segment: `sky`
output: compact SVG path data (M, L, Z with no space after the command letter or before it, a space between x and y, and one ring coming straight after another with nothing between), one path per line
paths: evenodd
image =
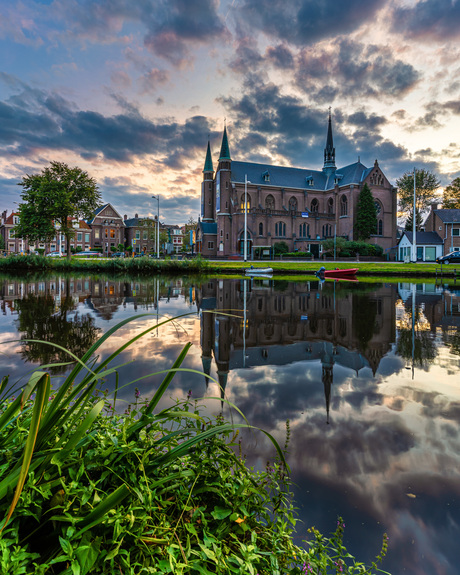
M0 0L0 211L14 209L20 200L22 176L38 173L53 160L86 170L97 182L103 199L127 217L155 215L159 204L150 196L159 194L160 219L170 224L182 224L199 216L202 172L209 137L215 168L226 123L232 159L315 169L322 169L328 114L331 107L337 166L345 166L358 160L370 168L376 159L391 183L414 167L435 171L444 186L460 175L459 131L460 127L460 0L144 0Z

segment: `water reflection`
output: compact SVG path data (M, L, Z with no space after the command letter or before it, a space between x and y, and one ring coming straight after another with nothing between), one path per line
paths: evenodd
M338 513L347 519L347 541L352 552L368 560L379 551L379 539L385 530L390 534L390 554L384 566L389 572L427 575L458 572L458 540L460 533L460 423L459 354L460 293L458 284L359 284L304 282L278 282L270 280L209 280L204 283L164 278L146 281L81 277L66 281L55 278L38 282L4 281L1 287L0 339L5 342L15 336L62 329L51 318L91 318L94 329L104 332L119 321L138 313L139 319L130 324L101 351L102 359L126 340L168 313L171 317L189 311L193 314L150 335L140 344L127 351L122 361L135 360L135 368L125 367L125 378L147 378L136 384L145 396L151 394L158 380L145 377L153 371L170 367L186 340L195 343L184 367L204 370L203 377L178 372L172 383L171 396L184 397L191 388L194 397L224 395L244 412L250 422L271 432L283 443L287 418L292 430L289 459L296 488L296 502L305 526L299 540L311 524L326 532L333 528ZM270 445L260 434L248 434L244 444L250 463L262 468L274 456ZM0 357L0 373L24 369L18 361L21 348L3 345ZM129 389L119 393L127 402L133 400ZM209 403L209 410L219 412L220 401ZM42 308L33 315L34 300ZM149 318L141 318L139 311L152 313ZM25 357L29 362L37 359L33 354Z

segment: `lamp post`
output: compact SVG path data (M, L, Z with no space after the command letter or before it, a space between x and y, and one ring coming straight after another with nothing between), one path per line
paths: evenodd
M244 211L244 262L248 261L247 260L247 184L250 183L247 178L247 174L245 174L245 195L244 204L245 202Z
M412 262L416 263L417 261L417 256L416 233L416 169L414 166L414 181L413 204L413 226L412 251L413 249L412 258Z
M159 215L159 195L155 196L156 195L152 195L152 198L156 200L157 200L158 204L157 219L157 259L159 259L160 250L159 245L159 239L160 235L159 228L160 230Z

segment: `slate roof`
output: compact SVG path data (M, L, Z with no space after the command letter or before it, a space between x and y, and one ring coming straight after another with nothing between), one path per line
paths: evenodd
M156 218L155 220L151 218L141 218L137 217L139 218L132 218L124 220L124 223L126 227L136 227L140 226L143 227L142 221L143 223L146 219L147 220L155 224L155 229L156 227ZM161 221L160 223L160 229L162 226Z
M360 161L338 169L334 173L329 176L321 170L316 170L251 163L247 162L233 161L231 167L231 182L244 183L246 174L250 183L257 185L266 185L287 188L295 188L310 191L319 191L332 190L335 186L334 182L335 178L339 178L339 186L344 186L352 184L360 184L369 174L372 168L366 168ZM313 186L307 183L308 178L313 178ZM264 180L264 174L269 174L269 181Z
M440 218L443 223L460 223L460 209L438 209L433 212Z
M94 222L94 221L98 214L99 214L108 206L110 206L114 211L117 215L117 217L123 220L118 212L110 203L107 203L97 208L96 209L92 218L89 219L85 222L90 225Z
M435 232L416 232L416 245L443 245L443 241L441 237ZM404 231L398 243L402 240L405 235L412 245L412 239L413 235L412 231Z

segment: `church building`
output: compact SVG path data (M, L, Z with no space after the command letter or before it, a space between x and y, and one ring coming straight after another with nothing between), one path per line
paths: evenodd
M374 197L377 215L377 227L369 242L388 250L396 245L396 190L384 175L376 159L373 167L367 168L360 161L340 168L336 168L336 161L331 118L329 113L324 162L321 170L278 166L231 160L227 131L225 126L216 172L214 171L210 146L208 142L203 174L201 197L201 216L198 223L196 238L196 251L206 257L226 257L244 254L245 231L247 239L246 253L248 258L271 255L273 246L278 242L286 242L290 251L310 251L316 258L322 253L322 240L338 235L350 241L358 239L354 229L356 220L358 196L364 184L368 184Z

